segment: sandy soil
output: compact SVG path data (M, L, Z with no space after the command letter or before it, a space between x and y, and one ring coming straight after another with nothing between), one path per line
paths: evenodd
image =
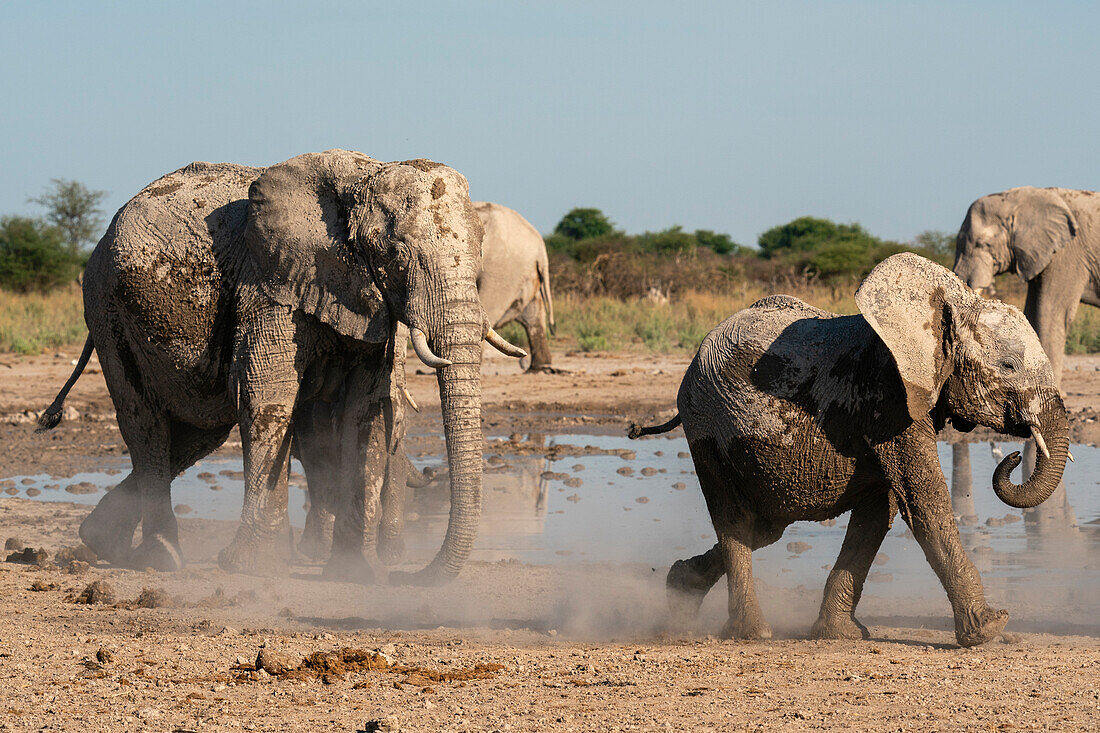
M4 497L0 504L0 540L48 551L41 565L0 561L0 729L84 728L90 730L386 730L393 717L401 730L1014 730L1100 730L1100 622L1062 624L1052 602L999 591L995 599L1014 614L1004 638L973 650L955 648L948 605L942 592L863 600L861 617L873 631L870 642L818 642L805 639L822 589L759 586L762 605L779 638L764 644L715 640L724 616L724 594L717 589L708 599L697 627L670 627L663 601L663 569L640 565L473 563L446 589L412 589L323 582L318 564L298 564L290 578L275 580L226 575L213 562L234 531L231 523L182 518L180 526L188 568L171 575L73 563L61 548L78 544L76 530L88 507ZM557 356L562 373L524 377L508 362L490 361L485 380L486 430L495 433L589 429L619 431L633 418L651 419L671 411L686 357ZM68 375L75 352L29 359L0 354L0 476L47 472L66 476L124 452L102 380L94 368L78 384L68 403L80 413L51 434L35 437L20 413L45 407ZM1100 392L1100 358L1069 357L1064 384L1078 442L1096 442L1093 397ZM438 431L434 375L413 375L410 389L423 408L413 430ZM108 584L113 597L102 603L79 603L79 596L96 580ZM254 669L263 644L265 665L276 674ZM349 648L369 652L336 656Z

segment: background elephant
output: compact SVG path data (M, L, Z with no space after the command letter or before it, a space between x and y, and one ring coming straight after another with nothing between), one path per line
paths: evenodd
M478 276L478 292L491 324L497 329L514 320L522 325L527 335L531 360L528 371L533 372L549 368L552 359L546 332L548 327L553 334L554 317L547 255L543 238L535 228L514 210L490 202L474 202L475 208L484 230L481 271Z
M867 630L853 616L870 564L899 509L945 588L953 608L957 641L966 647L990 640L1004 628L1008 614L988 607L979 576L962 547L946 482L937 458L936 434L948 418L962 430L982 424L1004 433L1031 438L1046 449L1033 475L1021 486L1008 478L1021 459L1017 452L1005 458L994 473L993 488L1011 506L1031 506L1044 501L1059 483L1068 451L1068 422L1051 367L1031 327L1016 308L973 295L953 273L913 253L891 256L876 267L855 294L862 315L836 316L788 296L769 296L723 322L706 336L679 389L677 417L663 426L631 431L632 436L670 430L682 422L719 543L708 553L673 565L667 581L675 606L693 612L724 572L729 584L728 636L766 639L771 633L756 601L751 572L751 550L776 542L792 521L825 519L852 511L843 546L829 577L812 635L819 638L866 638Z
M1075 315L1079 302L1100 307L1100 192L1056 188L1021 187L982 197L971 204L957 237L954 272L970 287L979 290L991 287L994 276L1012 270L1028 283L1025 314L1035 329L1051 363L1057 384L1061 381L1066 332Z
M90 332L85 354L96 348L134 468L129 476L103 499L81 526L81 538L101 557L135 566L174 569L182 563L170 495L171 478L219 446L234 425L240 425L246 484L242 520L235 539L218 557L226 570L265 574L286 572L287 481L292 424L296 411L308 412L315 401L339 405L330 437L339 455L333 494L339 497L327 574L364 580L373 579L380 496L400 431L392 397L397 324L407 324L417 356L437 370L451 478L452 512L440 554L414 579L425 582L453 577L467 558L479 523L481 478L480 363L483 338L515 356L524 354L499 338L488 324L476 292L482 231L462 176L446 166L423 160L383 163L356 152L333 150L299 156L265 169L196 162L153 183L120 209L89 260L84 279L85 316ZM44 428L56 424L67 389L79 374L81 365L43 417ZM131 550L132 534L141 521L142 544Z
M982 197L971 204L957 237L955 271L970 287L979 290L992 286L994 276L1012 270L1028 283L1024 313L1035 329L1051 363L1057 385L1061 383L1066 334L1080 302L1100 307L1100 193L1058 188L1021 187ZM1024 512L1027 523L1072 529L1075 523L1074 513L1062 486L1050 502L1040 509ZM1025 451L1025 471L1035 464L1034 449L1029 446Z

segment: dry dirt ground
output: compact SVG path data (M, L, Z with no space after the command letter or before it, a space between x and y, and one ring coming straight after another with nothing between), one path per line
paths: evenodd
M1100 730L1100 644L1095 625L1058 627L1058 609L1038 599L997 598L1013 612L1010 634L970 651L954 647L948 603L941 593L902 599L866 598L860 607L874 637L868 642L817 642L804 639L820 598L820 587L777 588L758 583L762 604L778 638L765 644L715 640L723 619L723 592L713 591L695 628L670 627L663 602L663 569L633 564L531 565L513 561L472 563L453 585L435 590L322 582L319 564L298 564L290 578L275 580L226 575L215 566L216 552L232 537L232 523L184 518L179 522L188 568L172 575L85 565L71 550L88 507L7 497L0 500L0 541L48 551L28 563L0 562L0 730L146 730L573 730ZM559 374L522 376L509 363L490 361L485 379L486 429L497 433L566 430L575 426L619 432L632 418L651 419L671 411L686 357L558 356ZM68 402L79 414L51 434L35 437L20 414L45 407L70 371L75 352L31 358L0 355L0 476L36 473L70 475L124 451L95 362ZM1100 358L1068 358L1064 384L1077 442L1097 443L1093 396L1100 394ZM427 431L438 424L434 376L414 375L411 390L423 409L413 429Z

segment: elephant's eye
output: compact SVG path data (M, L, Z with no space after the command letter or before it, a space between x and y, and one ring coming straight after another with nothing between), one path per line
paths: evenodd
M1010 372L1016 371L1017 367L1015 363L1009 360L1003 360L1000 365L1003 370Z

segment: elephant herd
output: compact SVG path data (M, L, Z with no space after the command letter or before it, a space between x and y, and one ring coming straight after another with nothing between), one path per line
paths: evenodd
M482 486L481 367L483 342L512 357L528 356L494 330L514 319L527 331L532 371L551 365L546 331L554 322L546 251L539 233L512 209L469 200L467 179L447 166L423 159L386 163L346 150L298 156L267 168L195 162L152 183L120 209L88 261L83 287L89 337L73 375L39 421L42 430L58 424L64 399L95 349L134 465L130 474L101 500L80 527L80 537L100 558L119 565L173 571L183 564L171 499L171 479L220 446L235 426L241 435L246 485L240 526L218 561L226 571L283 575L289 566L287 482L291 453L303 463L313 507L303 542L315 556L328 552L325 576L371 583L385 576L379 564L400 558L406 482L415 479L404 451L406 343L437 375L450 481L450 513L443 545L428 566L414 573L388 573L391 582L427 584L445 581L460 572L478 533ZM719 541L709 552L673 565L666 580L673 609L690 615L723 574L729 585L729 637L770 637L752 588L751 551L776 541L790 522L852 513L843 547L828 577L814 637L866 638L854 612L871 562L897 512L911 528L951 600L959 644L981 644L1001 632L1008 614L987 606L977 572L963 550L936 451L936 433L948 421L964 431L980 424L1036 443L1035 472L1020 486L1008 479L1020 455L1006 456L994 473L994 492L1012 507L1035 506L1058 486L1068 454L1068 419L1058 390L1063 336L1078 301L1100 305L1100 194L1052 189L1017 189L975 201L959 234L955 274L914 254L896 254L878 265L856 292L860 316L835 316L788 296L768 296L718 325L703 341L680 386L677 416L661 427L632 429L632 437L683 426ZM1029 279L1026 313L974 293L1007 269ZM327 516L332 523L330 547L319 524Z

